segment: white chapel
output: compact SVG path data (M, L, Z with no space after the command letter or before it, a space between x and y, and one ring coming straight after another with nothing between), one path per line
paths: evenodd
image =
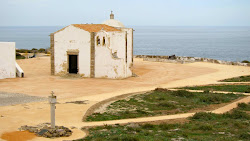
M132 76L132 72L131 68L133 65L133 28L127 28L119 21L114 19L114 15L111 11L110 19L106 21L101 24L72 24L50 35L51 49L51 75L64 75L69 73L82 75L82 77L99 78L104 78L119 79L126 78Z

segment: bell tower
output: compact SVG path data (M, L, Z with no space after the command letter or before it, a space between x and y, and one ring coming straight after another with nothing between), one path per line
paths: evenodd
M110 17L110 19L114 19L114 15L112 10L111 12Z

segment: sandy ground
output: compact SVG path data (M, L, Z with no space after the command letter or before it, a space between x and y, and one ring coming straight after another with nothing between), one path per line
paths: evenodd
M109 98L127 93L151 90L157 87L169 88L185 86L200 85L219 83L218 80L244 75L250 75L250 67L224 65L208 63L175 64L171 63L151 62L142 61L142 59L135 59L134 66L134 72L139 76L122 80L96 79L85 78L83 79L76 79L64 78L50 75L50 64L49 57L41 57L24 60L18 60L18 64L21 66L25 73L25 78L5 79L0 81L0 91L11 93L21 93L35 96L48 97L51 91L54 91L58 98L58 102L56 112L56 124L65 126L67 127L83 125L82 118L89 107L96 103ZM50 121L49 108L48 102L44 101L42 102L38 102L0 107L0 135L7 132L17 131L20 126L25 125L35 125ZM85 134L78 129L75 131L70 139L75 139L83 137ZM66 103L64 102L74 101L77 100L88 100L86 104L80 104ZM45 140L47 139L37 137L32 140ZM53 139L56 140L63 140L61 139Z
M23 94L12 93L8 93L0 92L0 106L5 106L19 104L28 103L38 101L47 101L47 98L43 97L32 96Z

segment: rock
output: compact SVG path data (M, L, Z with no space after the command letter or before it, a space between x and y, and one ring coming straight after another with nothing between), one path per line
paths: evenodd
M189 60L193 62L195 61L195 58L190 58Z
M42 136L44 136L44 134L49 133L47 129L41 129L37 134L37 135Z
M28 131L33 133L37 133L38 131L38 129L33 127L31 128L29 128Z
M49 138L62 137L67 137L71 135L72 135L72 131L68 128L63 126L56 126L53 130L52 128L47 126L48 124L44 123L46 124L41 124L37 126L33 127L35 126L30 126L24 125L26 126L21 126L20 130L26 130L30 132L36 133L37 137L38 136Z
M168 130L171 131L179 131L181 129L175 128L177 129Z
M177 57L175 55L171 55L171 57L170 55L168 59L175 60L173 59L177 59Z
M131 123L127 125L127 127L136 128L140 127L138 126L140 125L135 123Z
M139 76L134 73L132 73L132 77L137 77Z
M218 134L225 134L225 132L218 132Z

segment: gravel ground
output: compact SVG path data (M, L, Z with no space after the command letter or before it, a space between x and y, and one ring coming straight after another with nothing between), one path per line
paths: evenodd
M48 98L34 96L24 95L26 94L10 93L0 92L0 106L5 106L19 104L34 102L42 101L46 101L47 99Z

